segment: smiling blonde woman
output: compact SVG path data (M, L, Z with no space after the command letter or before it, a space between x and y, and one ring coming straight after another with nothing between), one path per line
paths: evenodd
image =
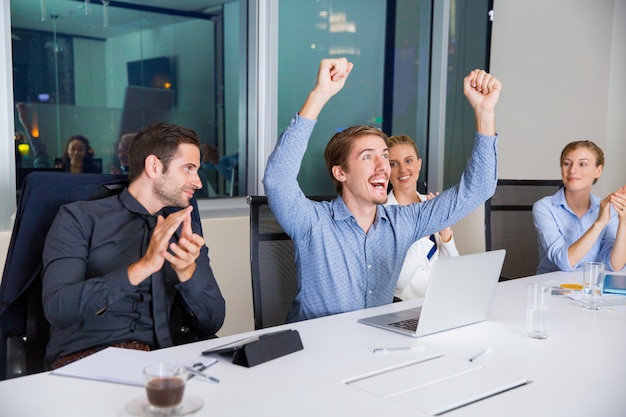
M452 229L448 227L436 233L418 240L407 251L395 290L394 296L402 300L406 300L423 297L426 292L430 276L431 266L439 257L451 257L460 256L455 244ZM434 193L424 194L417 193L417 184L422 164L417 147L412 138L403 135L389 137L389 160L391 169L390 182L393 188L389 193L386 205L406 205L425 201L435 197Z
M626 185L601 200L591 192L593 186L601 176L604 166L604 152L592 141L584 140L568 143L561 153L560 162L563 187L553 195L541 199L533 205L534 224L538 234L539 258L538 274L561 270L572 271L580 267L586 262L602 262L611 270L616 271L626 269L626 190Z

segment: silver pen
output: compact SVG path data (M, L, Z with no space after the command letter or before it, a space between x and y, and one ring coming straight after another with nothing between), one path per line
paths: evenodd
M375 348L372 352L376 354L381 353L386 353L404 351L420 351L425 349L425 347L423 346L407 346L403 347L395 347Z
M205 365L204 365L198 369L192 368L194 367L187 367L187 369L190 374L187 379L189 380L190 379L194 377L192 376L197 376L206 379L215 383L219 383L221 381L220 380L212 376L206 374L202 372L214 364L218 362L216 361L209 364Z
M473 362L474 361L481 356L490 352L491 351L491 347L489 347L477 353L469 358L469 362Z

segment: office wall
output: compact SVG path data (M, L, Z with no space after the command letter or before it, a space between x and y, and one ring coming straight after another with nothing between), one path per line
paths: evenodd
M622 163L626 152L626 128L623 117L626 112L626 74L624 70L626 50L626 0L553 0L549 2L538 0L496 0L495 5L495 20L493 28L491 71L502 78L504 87L497 117L498 130L501 134L499 174L501 178L561 178L558 159L563 146L572 140L589 139L595 141L606 153L605 171L595 190L601 196L626 183L626 166Z
M251 282L249 216L241 217L204 219L202 223L205 240L209 248L209 254L213 270L226 302L226 319L224 325L218 334L222 336L239 333L254 329Z
M494 15L490 71L503 82L503 90L497 109L497 130L500 134L499 151L499 177L505 179L560 179L559 157L562 149L570 141L588 139L597 143L605 152L605 170L602 178L595 186L594 193L602 197L626 183L626 124L624 120L626 107L626 0L524 0L495 0ZM453 228L461 254L484 250L484 217L482 208Z

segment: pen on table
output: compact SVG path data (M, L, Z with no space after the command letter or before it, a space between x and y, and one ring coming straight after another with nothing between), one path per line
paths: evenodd
M489 347L487 348L482 350L469 358L469 362L473 362L474 361L481 356L490 352L491 351L491 347Z
M193 365L187 367L201 372L216 364L218 362L217 360L213 360L213 361L207 363L199 362L193 364ZM189 379L193 378L194 374L190 374L187 379Z
M191 367L187 367L188 372L192 375L187 378L190 379L194 376L197 376L208 380L219 384L220 380L212 376L208 375L204 373L200 370L197 370ZM205 369L215 363L214 361L213 363L209 365L202 368L200 369Z
M395 347L375 348L372 352L376 354L379 353L386 353L404 351L420 351L425 349L425 347L423 346L406 346L402 347Z

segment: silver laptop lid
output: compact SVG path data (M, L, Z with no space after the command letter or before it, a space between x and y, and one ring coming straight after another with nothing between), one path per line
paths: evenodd
M433 264L428 287L421 310L417 308L360 319L359 322L416 337L422 336L483 321L487 319L495 289L501 273L505 255L505 249L491 251L449 258L440 258ZM415 331L404 329L392 324L402 320L410 319L410 316L419 317L419 322Z

